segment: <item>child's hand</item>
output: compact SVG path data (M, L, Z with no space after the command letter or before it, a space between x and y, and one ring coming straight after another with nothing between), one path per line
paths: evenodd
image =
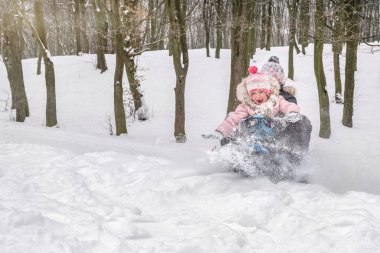
M280 132L284 131L285 130L287 126L287 122L285 118L283 117L276 117L274 118L273 118L271 126L273 128Z
M224 146L232 142L237 141L233 138L229 137L226 137L222 138L220 142L222 147L223 146Z
M216 131L212 134L204 134L200 135L203 137L201 138L208 139L213 139L220 140L225 137L224 136L221 132L217 131Z
M302 119L302 115L298 113L294 112L286 114L284 118L287 121L285 122L293 123L297 122Z
M289 123L293 123L297 122L302 119L303 116L301 114L294 112L287 114L283 117L274 117L271 124L272 128L274 128L281 132L282 131L284 131L289 124Z
M273 104L271 103L264 103L262 104L257 106L257 110L255 110L259 113L257 114L261 114L267 117L272 117L273 115Z

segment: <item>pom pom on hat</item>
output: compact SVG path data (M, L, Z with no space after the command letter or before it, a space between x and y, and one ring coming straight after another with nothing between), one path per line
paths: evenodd
M251 75L257 73L258 69L256 66L250 66L248 69L248 71Z
M276 56L271 56L268 61L269 62L273 62L279 64L279 58Z

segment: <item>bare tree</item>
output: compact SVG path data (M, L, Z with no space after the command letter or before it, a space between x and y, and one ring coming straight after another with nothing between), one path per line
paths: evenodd
M301 0L300 7L300 41L302 48L302 52L305 56L306 52L305 49L308 45L309 38L310 18L310 0Z
M332 45L333 57L334 69L335 91L335 103L343 103L342 90L342 84L340 74L340 55L342 52L342 45L344 41L343 30L343 22L342 18L343 9L342 2L343 1L339 0L334 7L332 11L334 13L332 19L333 17L333 27L332 31L333 31L332 39L333 41Z
M248 18L250 17L248 12L249 10L248 6L249 0L232 0L232 15L233 19L232 21L231 44L231 71L230 84L228 105L227 112L233 111L237 107L238 103L236 96L236 89L237 85L241 82L242 77L244 77L247 73L250 58L249 56L247 43L248 39Z
M267 21L266 4L266 0L262 0L260 1L261 7L261 24L260 29L261 27L260 44L260 49L264 49L265 47L265 40L267 32L266 30L267 26Z
M51 127L57 125L56 101L55 84L55 78L54 65L49 51L48 50L47 43L45 26L43 16L42 0L34 0L34 7L36 22L36 27L37 35L41 52L43 57L45 69L46 89L47 93L46 114L46 126Z
M148 0L148 14L146 18L146 27L144 35L145 36L144 41L148 46L149 50L160 50L164 49L165 38L167 22L167 17L165 9L164 0Z
M322 138L329 138L331 133L330 117L329 110L329 102L328 93L326 89L326 80L324 72L323 63L323 52L324 40L323 36L324 20L324 5L323 0L316 0L315 28L314 43L314 71L317 83L318 91L319 102L320 116L320 125L319 136Z
M170 25L169 42L172 48L174 68L176 75L175 98L175 121L174 125L175 129L174 134L177 143L182 143L186 142L185 123L185 90L186 78L188 70L189 62L186 33L186 25L185 21L186 9L186 1L182 0L165 0Z
M96 22L97 49L96 51L97 55L97 69L100 69L102 74L103 73L108 69L105 57L105 52L107 40L106 38L108 31L108 27L106 18L105 13L104 6L99 5L96 0L94 0L93 3L93 8L95 16Z
M221 0L215 0L215 4L214 4L216 12L216 41L215 54L215 58L219 59L220 57L220 50L222 46L222 21L223 5L223 1Z
M87 55L90 51L89 38L88 40L87 32L86 15L87 2L90 0L80 0L79 8L80 14L80 28L83 45L83 53L87 53Z
M297 46L295 39L296 39L296 24L298 9L298 1L300 0L291 0L291 2L288 1L290 0L287 0L287 6L288 6L290 22L289 27L290 32L289 35L289 42L288 63L288 78L293 79L294 79L294 50Z
M202 17L204 26L205 34L205 40L206 56L209 57L210 57L210 26L211 12L212 8L210 0L203 0L202 11Z
M358 42L360 38L359 31L359 16L362 8L363 0L350 0L345 3L344 7L346 38L347 36L346 49L346 55L345 78L344 105L342 123L344 126L351 127L353 126L352 118L353 114L353 99L354 97L355 75L357 60L357 50Z
M223 32L223 44L222 48L231 48L231 38L230 40L232 29L231 25L232 13L231 8L232 8L231 1L233 0L225 0L224 5L222 19L223 20L222 23L225 24L230 24L230 25L226 25L222 26Z
M287 45L285 42L286 32L287 34L289 29L285 26L289 23L288 20L288 13L283 10L286 8L286 3L282 1L275 1L274 4L275 7L274 24L272 28L276 30L276 32L274 32L273 42L277 42L274 44L277 46L283 46ZM289 35L287 39L288 41L289 37Z
M115 118L116 136L127 133L126 119L124 106L123 99L123 83L124 61L125 56L124 53L124 37L121 19L120 14L120 5L119 0L110 0L111 4L113 27L115 30L116 64L115 68L114 81L114 110Z
M8 4L6 6L6 11L3 16L3 46L3 60L6 67L7 72L11 90L12 100L12 104L11 108L16 110L16 121L20 122L24 122L25 118L29 116L29 108L25 90L23 75L23 70L21 60L20 36L16 28L17 26L17 17L15 9Z
M75 32L76 44L76 55L80 55L82 52L81 33L81 28L80 30L81 25L80 18L80 0L74 0L74 4L72 8L74 15Z
M272 30L272 0L268 0L268 7L267 24L267 28L266 45L265 47L267 51L270 51L271 41L272 34L271 36Z
M256 33L256 15L255 13L256 1L251 1L247 4L249 4L248 8L250 8L249 13L250 17L248 21L249 28L248 33L248 53L250 58L253 58L253 56L256 52L257 43L256 38L257 40Z
M57 0L53 0L53 7L54 23L56 30L56 39L57 55L62 55L63 53L63 48L61 40L61 32L60 25L58 20L59 18L59 14L60 10L57 5Z
M141 6L138 1L132 1L124 0L124 11L123 24L126 34L128 34L124 40L125 62L125 66L128 80L134 104L135 114L139 120L143 121L149 119L149 113L148 108L144 100L139 78L137 76L137 58L144 50L142 44L142 31L141 33L143 10L142 12Z

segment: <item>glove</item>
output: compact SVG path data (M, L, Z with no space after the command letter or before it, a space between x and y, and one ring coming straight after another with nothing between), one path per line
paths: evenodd
M256 110L254 111L258 114L261 114L267 117L272 117L273 113L273 107L274 107L272 103L268 102L258 105Z
M281 132L285 130L287 126L287 122L285 117L276 117L274 118L273 118L271 123L271 127L275 129L279 132Z
M295 112L291 112L293 113L286 114L284 118L286 121L286 122L290 123L294 123L297 122L302 119L303 116L300 114Z
M200 135L203 137L201 138L208 139L214 139L219 140L223 139L224 135L220 132L218 131L216 131L212 134L207 134L209 135L204 134Z
M230 137L226 137L222 138L220 142L222 147L223 146L224 146L234 141L235 141L235 139Z

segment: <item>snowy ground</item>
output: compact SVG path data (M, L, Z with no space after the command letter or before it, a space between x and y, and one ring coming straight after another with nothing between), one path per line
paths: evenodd
M232 173L215 159L217 153L212 151L217 142L200 138L201 133L210 133L225 116L230 72L228 49L222 51L222 59L205 58L205 50L190 50L190 65L186 89L186 128L188 140L187 144L176 144L173 139L174 89L175 78L171 60L165 51L144 53L139 62L145 94L152 116L151 121L130 123L128 127L129 135L117 137L109 135L107 117L113 115L113 81L114 56L107 57L110 70L103 74L95 71L95 55L55 57L58 120L59 128L44 128L45 100L44 77L35 75L36 59L23 61L25 83L30 106L31 116L23 123L12 122L5 102L9 89L4 64L0 65L0 252L12 253L37 252L74 253L159 252L197 253L206 252L357 252L374 253L380 250L380 131L380 100L380 54L371 54L369 49L363 45L358 51L358 70L356 77L354 128L350 129L341 125L342 105L330 104L332 135L329 140L319 139L319 111L311 45L306 55L295 55L295 79L298 89L297 98L304 114L312 120L313 130L310 151L298 172L309 174L311 184L283 183L274 184L265 179L244 178ZM271 52L259 51L252 63L260 67L272 55L278 55L286 71L287 48L272 48ZM334 95L332 53L327 45L324 58L329 94Z

